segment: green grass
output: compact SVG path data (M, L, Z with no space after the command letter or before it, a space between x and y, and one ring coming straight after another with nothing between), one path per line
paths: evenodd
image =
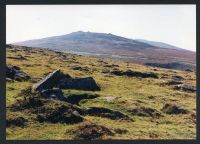
M42 78L47 73L60 68L64 73L69 74L74 77L83 77L92 76L101 87L101 91L92 92L88 91L70 90L64 90L64 94L97 94L101 97L94 99L80 101L80 107L89 107L94 106L105 107L113 110L117 110L128 115L135 120L132 122L115 120L111 120L106 118L91 116L83 116L87 121L72 125L66 124L62 124L40 123L34 119L34 115L23 112L12 112L7 108L7 116L21 115L29 120L25 128L15 127L9 127L6 129L7 139L10 140L16 139L27 140L38 140L53 139L57 140L66 139L73 139L74 136L72 132L77 130L78 126L91 122L103 125L112 130L116 128L120 128L128 130L128 133L124 134L117 134L113 136L105 136L101 139L192 139L196 138L196 124L191 121L191 114L196 112L196 93L189 93L182 91L174 90L169 86L163 86L161 83L168 81L172 75L179 75L185 78L184 83L195 85L196 78L195 74L182 71L175 70L159 69L155 71L158 75L165 74L169 75L169 79L154 79L148 78L144 79L138 78L131 78L124 76L117 76L106 74L102 74L101 71L108 68L103 67L102 63L98 62L98 58L66 54L66 58L61 57L57 54L51 51L45 51L46 54L40 52L36 49L32 49L29 53L20 49L15 53L11 52L7 48L7 56L15 56L19 54L26 56L28 60L24 60L20 61L7 58L7 64L19 66L23 71L28 73L31 77L38 78ZM141 106L150 107L160 111L166 102L171 102L179 104L183 106L189 110L189 114L181 115L169 115L162 113L163 117L157 119L149 117L144 117L134 116L127 112L127 109L135 106ZM21 91L34 83L30 81L25 82L15 82L13 83L7 82L6 87L6 103L7 107L14 103L19 99L23 98L23 95L19 95ZM154 72L153 68L134 64L129 64L129 69L125 62L115 60L103 59L110 64L118 64L120 70L126 70L131 69L136 71L149 72ZM87 66L90 71L88 72L72 70L68 67L73 65ZM102 98L112 96L117 98L110 102L109 102ZM150 100L149 96L153 96L154 98ZM72 61L72 57L74 57L75 61ZM91 64L95 64L97 66L92 66Z

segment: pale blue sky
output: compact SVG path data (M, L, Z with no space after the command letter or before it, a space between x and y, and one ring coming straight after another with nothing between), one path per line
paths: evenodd
M134 39L143 39L164 42L183 48L194 51L196 51L196 5L6 5L6 42L9 43L52 36L66 34L81 30L86 31L106 33L110 33Z

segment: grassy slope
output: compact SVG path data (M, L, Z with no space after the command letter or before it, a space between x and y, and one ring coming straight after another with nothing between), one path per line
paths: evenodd
M160 84L168 80L164 79L153 79L149 78L145 79L135 78L129 78L124 76L120 77L107 74L102 74L101 70L110 68L103 67L104 63L98 62L99 59L90 57L67 54L65 58L54 52L48 51L41 52L36 49L32 49L30 52L20 49L14 52L7 48L7 57L20 55L25 56L28 60L16 60L7 58L7 64L10 64L18 66L32 77L37 78L41 78L47 73L59 68L65 73L67 73L75 77L80 77L93 76L96 81L101 87L101 92L93 92L100 94L101 97L110 96L118 97L113 101L108 103L105 99L101 98L90 100L83 100L80 105L84 107L91 106L101 106L120 111L127 114L136 121L131 122L112 120L104 118L91 116L85 116L87 121L77 124L69 125L63 124L40 123L33 120L32 115L28 115L21 112L12 112L7 109L7 115L15 114L22 115L29 119L28 124L25 128L15 127L11 127L6 129L7 139L73 139L73 134L70 132L79 126L89 122L95 122L103 125L111 129L118 128L127 129L128 133L119 135L102 137L102 139L175 139L192 139L196 137L196 125L190 118L191 113L195 113L196 109L196 93L187 93L182 91L172 90L172 87L168 86L161 86ZM177 103L187 108L190 112L189 114L181 115L170 115L162 114L165 116L158 119L154 119L149 117L144 117L134 116L127 112L127 108L139 105L154 108L160 111L160 110L166 102L172 102ZM6 101L7 107L18 99L23 98L19 94L21 90L33 84L33 82L29 81L27 82L17 82L11 83L7 82ZM183 82L195 85L195 74L182 71L169 70L165 69L158 69L157 73L159 74L180 75L186 78ZM151 67L142 66L142 65L129 64L129 66L124 62L116 61L107 59L103 59L110 64L119 64L119 69L126 70L130 69L138 71L154 71ZM88 66L91 72L86 72L68 69L73 65ZM72 93L84 93L84 91L68 90L64 90L65 93L71 92ZM149 99L148 96L154 96L154 99Z

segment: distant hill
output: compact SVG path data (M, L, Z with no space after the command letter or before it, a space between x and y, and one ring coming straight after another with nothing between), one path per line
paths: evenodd
M26 46L33 47L46 48L51 49L57 51L74 53L86 55L91 55L103 57L110 57L123 60L128 62L141 63L139 64L152 63L173 63L173 62L186 64L194 66L196 63L196 53L191 51L186 50L167 44L159 42L155 42L138 39L138 40L131 39L115 35L108 33L103 33L85 32L79 31L77 32L73 32L69 34L58 36L49 37L40 39L30 40L27 41L14 43L16 45Z
M186 70L195 70L195 66L194 65L192 66L193 65L178 63L175 62L171 63L164 63L166 64L158 63L147 63L144 65L150 66L163 68L170 69Z
M135 39L138 41L149 44L156 47L166 48L171 49L175 49L180 50L181 48L168 44L161 42L150 41L141 39ZM184 50L183 48L182 50Z

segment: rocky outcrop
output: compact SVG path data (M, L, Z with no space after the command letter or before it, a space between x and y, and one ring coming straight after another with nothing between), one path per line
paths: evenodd
M9 78L13 80L20 81L26 81L30 79L30 76L26 73L22 71L19 67L11 65L7 65L6 68L6 78Z
M85 71L89 71L89 68L85 66L85 67L78 66L74 65L76 66L71 66L70 69L75 70Z
M180 81L185 79L181 76L175 75L171 77L173 78L172 79L176 81Z
M174 104L166 103L168 104L165 104L163 108L160 110L167 114L184 114L188 113L188 110L181 106Z
M183 84L183 83L179 81L175 81L174 80L170 81L162 84L169 85L176 85Z
M57 85L58 85L58 82L62 79L67 77L70 78L70 76L68 75L64 75L59 69L57 70L56 70L53 72L49 74L43 79L37 83L32 86L32 92L37 91L41 92L42 90L51 89Z
M196 87L190 85L184 84L177 84L179 85L175 85L174 89L178 90L182 90L188 92L196 92Z
M55 87L62 89L75 89L79 90L96 91L96 90L99 91L100 89L100 88L92 77L80 78L72 78L71 76L63 74L59 69L49 74L44 78L40 81L32 86L32 92L38 91L39 92L40 92L44 90L51 89Z
M75 89L79 90L94 91L99 91L100 89L100 88L92 77L87 77L85 78L66 78L59 81L58 86L59 88L64 89Z
M129 70L126 71L114 70L115 71L111 71L110 73L118 76L125 76L123 75L130 77L134 77L149 78L158 78L157 74L156 74L152 72L140 72Z

